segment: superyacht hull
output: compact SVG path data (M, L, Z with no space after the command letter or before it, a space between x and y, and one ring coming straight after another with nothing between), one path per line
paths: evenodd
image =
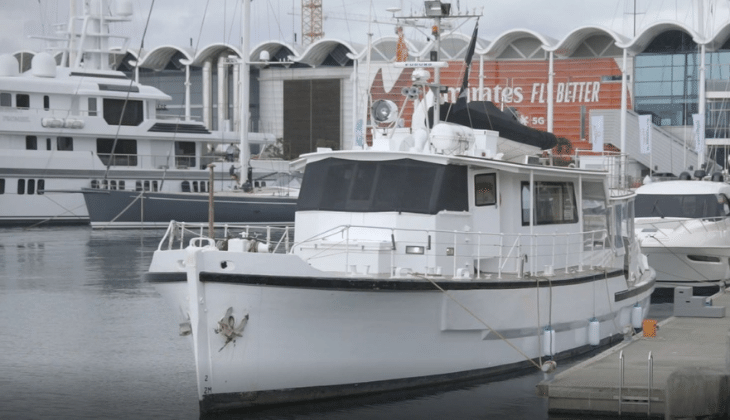
M85 189L83 193L92 228L130 228L149 227L166 228L171 220L182 221L188 223L203 223L209 221L209 193L175 193ZM272 193L216 192L214 196L214 221L221 223L231 223L293 225L297 196L276 195Z

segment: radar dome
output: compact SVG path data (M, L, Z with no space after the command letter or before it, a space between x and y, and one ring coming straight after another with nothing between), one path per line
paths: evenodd
M31 68L33 76L40 77L52 78L56 77L56 63L54 58L49 54L44 52L40 52L34 56L31 62Z
M8 54L4 54L0 56L0 77L10 77L19 75L19 64L15 57Z

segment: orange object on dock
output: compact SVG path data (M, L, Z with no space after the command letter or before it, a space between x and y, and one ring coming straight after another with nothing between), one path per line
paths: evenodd
M644 337L656 337L657 326L657 322L656 320L648 319L644 319L642 325L643 333Z

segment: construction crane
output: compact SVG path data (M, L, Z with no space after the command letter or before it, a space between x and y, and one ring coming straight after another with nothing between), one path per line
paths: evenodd
M324 35L322 23L322 0L302 0L301 6L302 8L302 39L303 45L309 45L323 37Z

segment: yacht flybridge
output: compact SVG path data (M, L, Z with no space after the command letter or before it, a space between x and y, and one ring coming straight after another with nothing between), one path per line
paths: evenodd
M477 128L443 120L440 110L417 112L408 128L395 128L398 110L393 103L373 104L373 143L366 150L322 151L301 156L292 166L305 168L293 232L255 237L248 228L229 225L207 233L172 221L144 277L172 304L181 335L190 337L196 364L198 394L202 412L381 392L497 375L530 368L552 371L558 359L614 343L641 326L654 288L654 273L640 251L633 229L634 193L621 182L622 156L577 156L577 167L554 167L543 150L555 146L550 134L526 130L515 121L495 129ZM419 73L413 77L420 100L439 81ZM483 121L509 120L486 111Z
M100 191L161 192L204 192L236 189L239 184L233 175L247 177L237 160L226 155L225 151L230 145L238 154L239 136L236 132L210 131L202 123L178 119L159 119L156 115L157 107L172 98L157 89L131 80L110 65L115 61L109 51L110 23L130 21L132 2L120 0L112 8L107 0L85 2L81 17L73 16L63 35L65 42L55 55L43 52L33 56L30 70L20 74L18 61L11 55L0 55L0 203L0 224L71 223L89 223L89 216L81 192L82 188ZM250 133L248 146L256 152L276 142L272 134ZM253 176L262 183L268 181L261 174L271 174L270 185L278 180L279 171L261 161ZM214 178L211 183L207 165L215 163Z

